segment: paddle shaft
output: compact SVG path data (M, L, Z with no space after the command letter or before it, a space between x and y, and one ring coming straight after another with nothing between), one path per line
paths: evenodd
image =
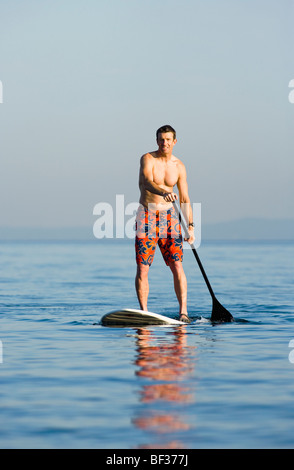
M190 244L191 248L198 264L209 291L212 298L212 308L211 321L216 322L230 322L234 321L234 319L230 312L224 307L220 303L216 298L212 288L206 274L198 255L196 250L193 244ZM174 201L174 206L179 219L185 233L186 238L190 237L188 230L185 223L183 223L183 218L181 210Z
M192 250L194 255L202 274L207 286L212 298L215 299L215 295L212 288L205 271L202 264L195 247L194 248L194 244L190 244L190 246ZM177 205L175 201L174 203L174 207L179 218L181 224L185 233L186 238L190 237L188 230L185 223L183 223L183 216L181 210Z

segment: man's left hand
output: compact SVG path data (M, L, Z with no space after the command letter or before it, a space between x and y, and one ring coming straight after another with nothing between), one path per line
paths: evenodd
M193 244L195 240L194 229L194 227L190 227L188 228L189 238L185 238L183 239L189 243L189 244Z

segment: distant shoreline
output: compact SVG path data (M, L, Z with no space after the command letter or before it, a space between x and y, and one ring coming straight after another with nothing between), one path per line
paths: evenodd
M228 241L256 241L260 240L269 241L273 240L289 241L294 240L294 219L277 219L245 218L243 219L216 223L202 224L201 231L201 238L202 242L207 241L219 240ZM89 227L52 227L48 228L40 227L0 227L0 241L40 241L44 240L61 241L101 241L107 239L95 239L93 232L93 226ZM108 240L118 240L114 238ZM127 239L129 242L133 239ZM122 241L125 239L117 239Z

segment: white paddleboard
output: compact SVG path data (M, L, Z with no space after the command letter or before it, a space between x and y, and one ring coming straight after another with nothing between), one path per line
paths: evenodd
M104 326L123 326L127 327L130 326L134 326L161 325L187 325L187 323L162 315L155 313L140 310L132 309L122 309L120 310L112 311L103 316L100 323Z

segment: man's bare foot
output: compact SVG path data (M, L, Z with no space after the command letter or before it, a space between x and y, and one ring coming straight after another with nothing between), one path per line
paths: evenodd
M180 316L179 320L186 323L190 323L191 321L189 317L188 318L188 314L180 314Z

